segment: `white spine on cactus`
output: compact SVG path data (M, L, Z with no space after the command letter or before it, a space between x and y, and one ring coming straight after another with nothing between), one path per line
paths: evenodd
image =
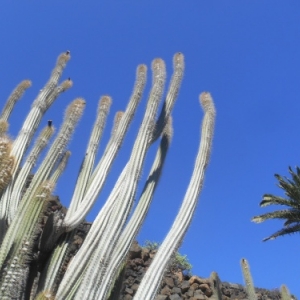
M170 230L158 251L152 263L144 276L134 297L135 300L150 300L155 298L161 279L168 264L172 256L177 250L189 226L197 204L204 178L204 173L208 163L210 155L213 134L215 115L215 108L211 97L209 93L202 93L200 96L200 100L205 113L202 128L201 140L198 154L196 160L192 177L180 209Z

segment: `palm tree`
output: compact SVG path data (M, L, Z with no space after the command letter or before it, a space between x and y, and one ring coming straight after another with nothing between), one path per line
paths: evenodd
M296 233L300 231L300 168L296 166L296 174L289 166L289 172L292 178L283 177L277 174L274 174L278 181L278 186L285 191L286 198L281 197L270 194L265 194L262 201L260 202L260 206L263 207L270 205L282 205L286 207L286 209L278 210L253 217L252 220L253 222L260 223L266 220L271 219L281 219L285 220L283 228L262 240L265 241L270 240L287 234L291 234Z

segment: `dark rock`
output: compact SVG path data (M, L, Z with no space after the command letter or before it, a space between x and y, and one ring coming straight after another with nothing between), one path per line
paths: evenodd
M133 295L133 290L129 288L126 288L125 291L126 295L127 294Z
M129 257L130 259L141 258L142 248L138 245L139 244L135 241L132 245L129 251Z
M190 286L190 285L189 281L184 281L181 283L181 287L182 293L184 293L189 290Z
M169 299L172 300L182 300L184 299L177 294L174 294L170 296Z
M171 291L172 294L181 294L181 289L177 287L173 287Z
M195 283L194 283L190 285L190 289L195 290L199 288L199 284Z
M212 297L211 296L213 293L209 285L207 284L200 284L199 287L204 294L208 297Z
M154 300L167 300L170 298L168 296L164 295L157 295Z
M206 300L207 299L205 295L201 294L197 294L199 295L194 295L194 296L189 299L191 300Z
M160 292L160 294L165 295L170 295L171 293L171 289L166 285Z
M172 277L166 277L164 280L165 283L171 288L175 287L174 286L174 281Z

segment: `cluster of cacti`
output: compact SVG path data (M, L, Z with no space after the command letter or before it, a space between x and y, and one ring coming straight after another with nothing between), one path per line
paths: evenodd
M240 263L245 284L245 289L249 300L256 300L258 299L253 282L249 264L247 260L243 258ZM216 272L212 272L209 279L213 294L210 298L216 300L222 300L222 293L220 288L221 284L218 274ZM294 298L290 295L288 288L284 285L282 285L280 289L281 299L284 300L290 300Z
M96 119L79 173L69 208L66 212L59 210L48 211L52 198L51 194L59 178L65 167L70 154L66 149L75 127L83 112L85 104L83 99L75 99L67 109L63 123L43 160L32 178L31 173L38 158L52 136L54 129L50 120L32 147L32 140L46 111L59 95L73 85L70 79L58 85L63 70L71 56L68 51L60 55L48 82L35 99L19 133L15 140L11 140L7 133L9 116L16 102L30 84L29 80L22 82L10 96L0 116L0 237L1 241L0 256L0 299L107 299L126 258L127 253L145 218L161 173L172 135L171 112L178 94L184 70L184 59L181 53L174 55L174 71L167 94L158 118L157 114L166 79L165 64L161 59L155 59L152 64L153 82L144 117L132 149L131 155L104 205L93 222L79 250L71 260L69 254L74 238L99 195L142 96L146 81L147 69L145 65L138 66L136 81L132 95L125 111L117 113L110 139L99 162L95 163L96 154L111 102L110 96L104 96L100 100ZM205 92L200 95L200 100L204 110L201 141L191 180L181 207L168 235L160 247L136 294L134 299L153 299L172 256L177 250L190 223L197 204L210 154L214 126L215 110L210 94ZM149 175L136 206L134 202L146 153L157 139L161 140ZM30 145L31 151L25 158ZM128 217L134 207L134 212Z

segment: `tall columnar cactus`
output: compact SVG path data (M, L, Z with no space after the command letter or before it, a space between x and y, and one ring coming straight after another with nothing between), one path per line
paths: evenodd
M174 57L174 71L167 94L159 115L158 110L163 93L166 79L165 63L160 59L155 59L152 64L153 82L143 120L133 145L131 154L106 202L98 214L76 255L70 260L74 240L82 228L86 216L93 206L102 189L115 158L121 146L141 98L146 82L147 67L141 64L137 70L136 82L125 112L117 112L110 139L99 162L95 163L98 148L112 100L109 96L101 96L96 118L80 170L69 209L64 212L51 207L51 193L66 165L70 152L66 150L68 142L83 111L85 104L84 99L76 99L68 107L64 121L57 135L32 179L30 174L35 163L54 132L51 122L43 129L26 159L24 157L45 112L60 94L72 86L70 79L58 84L65 66L70 57L69 50L59 56L57 63L48 82L37 96L17 138L13 142L7 135L9 117L16 102L30 84L29 80L22 82L10 96L0 117L0 218L1 222L0 238L2 242L0 250L0 299L107 299L122 268L131 244L141 227L149 208L160 177L172 136L172 126L171 113L180 88L184 70L184 56L178 52ZM177 250L189 226L197 204L210 154L214 126L215 112L213 101L209 93L201 93L200 100L205 113L202 128L201 141L192 177L180 210L167 236L145 276L136 294L135 299L154 299L159 283L173 255ZM158 138L160 141L154 161L139 199L136 194L147 152ZM218 278L214 279L218 286Z
M244 279L246 287L246 290L248 297L249 300L257 300L257 298L255 290L253 283L252 276L251 277L250 267L247 260L243 258L242 260L241 258L241 266Z

